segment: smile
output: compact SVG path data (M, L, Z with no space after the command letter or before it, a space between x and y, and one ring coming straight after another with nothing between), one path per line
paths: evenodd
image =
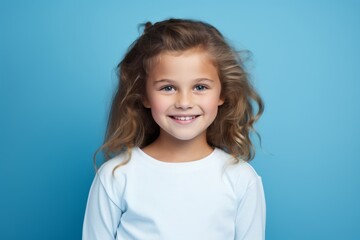
M173 119L181 121L189 121L194 119L198 116L195 115L193 116L171 116Z

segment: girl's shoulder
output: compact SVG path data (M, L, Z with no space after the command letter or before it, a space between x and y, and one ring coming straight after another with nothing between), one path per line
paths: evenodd
M241 159L235 164L234 158L230 155L224 152L224 154L228 156L228 160L225 165L224 170L224 175L227 180L231 185L237 195L242 195L250 188L257 185L262 184L262 180L256 171L250 164L250 163L245 161Z
M122 188L125 184L126 183L126 179L124 174L122 170L122 168L126 166L126 165L119 167L126 159L126 153L122 153L104 162L97 171L96 173L96 177L99 178L100 182L101 182L105 189Z
M239 174L242 178L246 178L250 179L259 177L259 176L255 170L250 164L250 163L240 158L236 162L233 156L224 151L220 149L220 151L222 155L222 157L225 161L225 171L230 175L235 178L240 177Z
M113 171L113 169L117 167L118 165L122 164L125 160L125 155L126 154L122 153L118 155L108 160L107 160L103 163L101 165L97 172L97 173L101 175L101 176L112 175Z
M231 163L227 164L227 166L226 170L230 176L234 177L235 178L241 178L242 180L246 180L245 179L250 181L256 179L260 177L254 168L247 162L243 160L241 160L237 163Z

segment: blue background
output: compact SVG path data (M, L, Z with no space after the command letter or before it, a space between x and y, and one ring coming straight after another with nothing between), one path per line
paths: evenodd
M207 21L219 28L237 49L252 51L251 60L246 63L255 85L266 102L266 111L257 126L263 140L253 164L263 178L267 202L267 239L360 239L360 209L359 205L360 185L360 126L360 73L359 68L360 44L360 1L256 1L100 1L1 1L0 14L1 105L0 224L0 239L80 239L83 217L88 191L94 175L92 153L101 145L112 92L116 84L115 68L128 46L138 35L137 24L150 20L157 21L169 17L193 18Z

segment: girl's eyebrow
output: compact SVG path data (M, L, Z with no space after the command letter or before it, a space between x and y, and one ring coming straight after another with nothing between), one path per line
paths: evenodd
M166 83L175 84L176 82L175 80L167 79L158 79L160 80L155 80L153 84L154 85L162 83ZM203 82L214 82L214 80L207 78L196 78L198 79L194 79L195 84L196 83Z
M194 80L196 81L194 82L214 82L214 80L213 79L205 78L198 78Z
M159 79L161 80L156 80L153 82L153 86L154 85L162 83L171 83L171 84L175 83L175 81L170 79Z

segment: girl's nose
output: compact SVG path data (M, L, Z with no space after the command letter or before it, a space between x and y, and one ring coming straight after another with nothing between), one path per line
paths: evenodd
M192 101L191 94L185 93L178 93L176 98L175 107L181 109L187 109L192 107L193 105Z

